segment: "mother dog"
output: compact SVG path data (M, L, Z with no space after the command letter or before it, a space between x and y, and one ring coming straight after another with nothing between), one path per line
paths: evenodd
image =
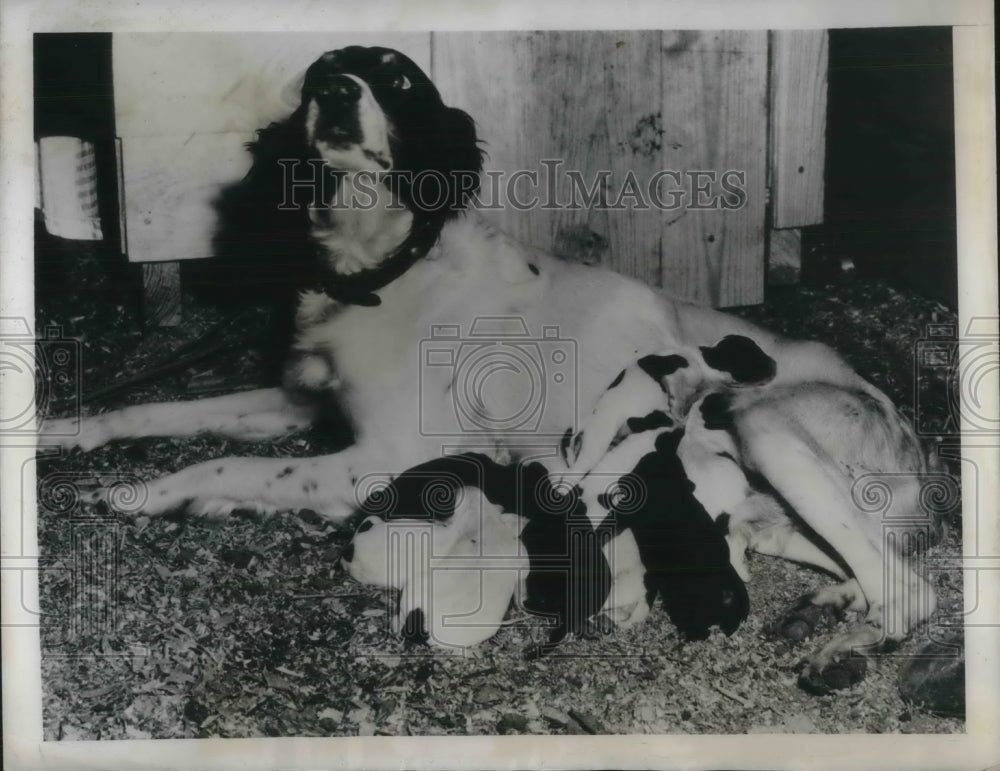
M916 438L886 397L821 344L787 341L726 314L676 301L626 277L552 257L511 240L461 211L476 187L467 183L482 167L473 122L465 113L445 106L433 84L410 59L391 49L353 47L326 53L306 71L300 107L286 120L263 131L253 147L254 163L238 202L258 230L244 234L247 246L265 239L296 290L295 328L283 386L191 402L148 404L51 426L47 433L77 432L66 444L89 450L113 439L149 436L189 436L206 431L247 440L272 438L311 424L334 399L350 415L355 443L337 454L304 459L226 458L205 462L150 482L145 511L152 515L184 507L198 514L223 514L240 507L267 510L310 508L340 522L355 510L369 474L397 473L459 445L512 456L557 456L558 438L592 408L614 376L640 357L673 346L710 346L731 333L751 337L776 364L776 376L764 389L797 395L795 420L730 422L748 427L737 441L743 467L754 468L837 557L856 581L816 595L814 601L861 609L875 626L891 616L890 637L901 637L934 610L931 588L909 568L894 572L894 582L884 585L885 546L864 520L870 517L852 498L853 476L816 449L837 438L837 406L823 408L838 391L865 405L864 423L882 436L862 472L896 472L899 485L915 486L928 467ZM558 384L550 367L537 381L514 373L498 358L474 382L458 378L456 366L422 360L425 341L445 329L453 346L487 330L490 339L530 340L547 356L539 341L557 339L575 347ZM859 642L877 642L882 633L868 629L832 642L813 663L821 671ZM322 202L309 206L318 191L288 184L288 172L307 173L320 167ZM916 507L917 495L897 497ZM902 601L916 592L925 602Z

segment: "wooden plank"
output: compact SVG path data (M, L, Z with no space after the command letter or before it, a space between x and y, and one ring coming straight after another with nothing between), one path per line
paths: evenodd
M802 233L800 228L789 228L785 229L772 229L769 235L769 250L767 264L767 285L772 286L793 285L799 282L802 266Z
M587 168L607 156L606 146L602 139L598 116L577 99L559 99L560 116L556 120L552 95L562 92L566 62L588 66L572 49L583 37L577 33L493 32L489 33L434 33L432 52L432 75L446 103L466 110L475 119L479 136L485 141L486 158L482 203L491 208L481 208L482 214L512 236L528 244L581 258L590 249L589 258L602 259L606 240L606 217L592 218L587 210L569 211L511 205L510 192L519 200L526 200L532 184L518 183L507 189L518 169L539 174L537 191L542 198L548 195L542 159L562 160L565 166ZM565 154L566 131L594 136L594 144L583 148L578 156L569 160ZM558 77L541 63L550 60L557 65ZM496 187L491 182L490 173L502 174Z
M180 266L178 262L157 262L142 264L143 290L143 313L145 323L149 326L174 326L179 324L181 320Z
M715 171L717 181L710 194L720 193L718 178L730 168L743 174L746 204L735 210L608 211L592 205L587 211L506 209L494 215L504 229L528 243L580 258L591 258L654 285L665 285L673 294L705 303L728 305L759 302L763 299L767 40L765 32L709 33L670 33L628 32L434 34L432 72L446 100L471 112L487 142L490 170L538 169L539 158L563 158L566 169L578 169L589 187L599 169L613 172L602 203L613 202L630 170L643 187L658 170ZM667 202L672 185L657 188ZM608 247L594 249L603 240Z
M250 159L244 148L248 134L230 132L219 134L176 134L122 138L123 191L128 257L133 262L167 261L211 256L216 217L212 202L225 185L241 178L249 167Z
M767 117L766 112L767 60L767 33L763 31L663 32L662 105L665 168L685 172L680 191L687 196L687 205L667 218L663 238L663 276L665 288L678 296L719 307L758 303L763 300ZM745 201L724 193L721 182L726 171L740 175L730 179L745 191ZM693 208L692 203L724 200L740 208ZM714 184L694 173L701 171L716 174ZM708 194L700 194L693 188L702 183Z
M771 167L773 225L777 228L799 227L823 222L828 52L828 33L824 30L779 30L771 33L772 66L771 75Z
M643 196L649 199L649 183L664 165L663 134L663 112L661 104L662 73L661 34L657 31L613 33L603 37L606 51L603 84L603 92L591 84L583 84L606 117L613 187L623 196L629 189L631 174ZM612 211L609 216L610 255L607 266L656 287L663 286L662 257L662 232L664 228L664 212L646 200L650 208Z
M634 208L609 212L606 207L614 204L630 171L644 190L648 178L660 167L661 151L658 134L659 74L659 32L520 32L516 33L434 34L432 72L446 102L464 108L474 116L489 153L487 169L510 175L520 168L538 173L539 206L524 209L507 204L501 211L485 212L507 232L532 245L588 262L598 262L658 286L660 279L660 212ZM582 204L602 172L610 174L607 185L588 208L567 206L573 199ZM575 174L586 190L574 189L569 174ZM515 189L523 201L530 186L521 184ZM553 197L546 176L550 168L555 180ZM632 207L632 199L624 199L623 205Z
M116 122L116 134L126 137L181 133L251 132L289 114L298 106L301 80L307 67L325 51L352 45L380 45L399 49L426 70L430 64L430 34L425 32L400 33L316 32L267 33L133 32L112 35Z

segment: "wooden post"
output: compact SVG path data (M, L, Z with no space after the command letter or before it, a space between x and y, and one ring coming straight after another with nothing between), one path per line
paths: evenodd
M143 290L143 310L145 323L149 326L175 326L181 323L181 305L180 264L176 262L153 262L142 264Z
M824 209L826 107L827 103L828 35L825 30L783 30L771 32L771 142L769 162L772 212L767 282L771 285L796 284L801 273L801 227L822 223Z
M823 221L828 51L828 33L824 30L784 30L771 33L772 68L771 73L771 133L772 225L778 229L818 224Z

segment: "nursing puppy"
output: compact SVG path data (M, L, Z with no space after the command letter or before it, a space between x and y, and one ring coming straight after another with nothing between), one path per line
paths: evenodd
M368 497L358 512L365 517L342 559L347 573L361 582L403 590L393 631L424 638L436 646L473 645L491 637L498 629L512 598L527 612L547 617L552 625L543 654L571 634L580 634L604 603L611 585L611 570L603 554L601 536L586 517L586 509L575 496L557 496L551 488L547 469L539 463L502 465L479 453L446 456L410 469Z
M679 347L644 356L618 374L598 401L592 413L574 436L565 436L561 448L569 469L553 473L554 484L559 485L586 477L600 462L605 469L616 462L620 473L635 465L633 460L617 461L613 455L605 461L605 453L631 434L686 425L692 407L710 392L725 392L765 385L776 377L776 364L752 339L739 335L728 335L714 345L691 348ZM679 445L675 453L663 453L664 461L671 465L662 472L667 474L674 465L673 454L679 454L700 506L715 520L726 514L722 524L729 546L730 562L744 581L750 580L745 555L754 531L765 529L781 512L781 507L771 496L755 493L726 447L714 447L720 438L706 434L698 414L687 439L683 430L677 434Z
M489 639L497 632L527 566L517 538L517 523L489 503L475 487L458 489L459 504L447 521L364 518L342 558L347 573L360 582L400 591L397 608L390 616L390 631L409 640L425 642L434 647L460 651Z
M342 559L346 571L358 581L403 590L392 630L444 647L476 644L490 637L499 627L512 597L525 611L551 619L549 638L537 653L549 652L568 635L581 635L601 610L624 626L640 622L658 596L683 637L701 640L714 624L730 635L747 615L748 602L742 582L732 571L724 538L693 496L675 451L682 432L651 432L630 438L612 453L612 462L635 465L629 481L640 480L642 499L637 507L622 490L625 480L617 479L606 492L592 485L601 475L588 477L588 487L559 496L551 487L547 470L539 463L501 465L478 453L449 456L412 468L369 497L359 512L366 516ZM520 549L515 547L517 528L509 514L520 516Z
M575 435L566 435L562 444L563 456L569 467L565 473L553 475L557 485L563 477L576 478L584 476L601 460L608 449L627 434L650 429L683 425L694 402L708 392L767 384L776 376L776 363L751 339L741 335L728 335L714 345L687 348L678 346L656 354L645 355L619 373L599 399L590 416Z
M360 582L400 591L399 606L391 618L391 632L438 647L460 650L487 640L496 633L528 567L518 536L517 516L504 515L504 507L484 495L484 490L506 490L513 478L505 469L481 454L444 456L405 471L386 485L375 487L356 513L364 518L341 558L346 572Z
M914 511L913 518L892 523L901 534L887 542L891 557L903 568L909 550L926 547L939 534L939 523L929 515L920 518L922 489L937 467L920 450L911 430L891 407L867 392L815 383L776 386L762 381L781 373L751 340L727 338L717 346L699 349L706 366L691 367L691 354L663 353L651 361L648 356L622 372L607 390L577 437L563 442L570 469L554 474L560 485L579 475L620 473L633 459L616 457L633 437L684 418L682 405L691 405L677 451L699 504L724 527L734 568L744 580L750 579L744 556L749 551L804 563L834 575L841 583L804 595L777 628L794 640L813 633L825 610L866 613L873 625L857 626L833 638L810 661L799 683L808 690L821 693L858 682L865 670L864 661L851 654L886 640L876 626L886 611L893 613L890 629L900 629L911 613L928 613L934 603L933 590L917 575L905 568L891 575L891 590L913 601L873 607L861 583L873 584L884 563L873 557L872 546L886 541L881 518L861 515L854 520L855 529L838 528L828 519L800 519L798 514L824 499L835 509L849 506L864 511L858 488L874 483L896 511ZM614 448L595 465L589 460L609 445ZM730 373L732 377L721 377L712 370Z
M592 511L591 518L598 528L610 530L616 535L606 548L610 564L615 568L614 583L603 611L620 626L629 627L645 619L657 597L684 639L704 639L715 625L728 635L736 630L749 613L749 599L743 581L730 563L729 549L722 532L695 496L694 489L676 452L685 431L659 428L638 432L626 437L604 457L591 474L581 481L581 497ZM622 475L620 469L632 467L629 473Z

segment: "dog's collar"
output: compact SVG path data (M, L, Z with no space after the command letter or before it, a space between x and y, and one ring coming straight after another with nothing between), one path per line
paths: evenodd
M373 292L386 286L404 273L418 260L426 256L438 238L441 228L439 223L425 222L412 228L409 236L392 255L381 263L379 267L366 270L347 276L338 276L334 279L327 278L319 281L314 290L325 294L339 303L373 307L381 304L381 299Z

